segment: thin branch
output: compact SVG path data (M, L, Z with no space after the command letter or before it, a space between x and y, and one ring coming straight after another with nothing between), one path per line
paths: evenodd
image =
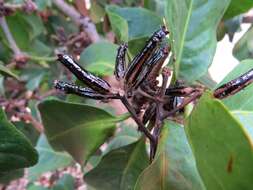
M154 141L154 137L152 135L139 119L132 107L129 103L126 97L124 96L120 98L122 99L121 100L122 102L125 106L131 115L133 119L134 119L138 126L141 132L142 131L144 133L147 138L149 138L150 142L153 143Z
M162 116L162 120L163 120L170 116L174 114L178 111L180 110L193 101L199 98L203 93L202 91L198 91L198 92L193 93L191 97L187 98L185 98L184 102L174 109L168 112Z
M84 30L87 34L91 40L93 42L97 42L100 40L99 35L96 29L96 27L91 21L89 17L85 17L80 14L75 8L68 4L63 0L52 0L55 5L65 14L71 18L76 24L81 25L84 29Z

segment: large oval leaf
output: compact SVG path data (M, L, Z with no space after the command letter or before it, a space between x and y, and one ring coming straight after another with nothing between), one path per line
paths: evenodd
M246 12L252 8L253 6L253 1L251 0L239 0L241 1L235 0L231 0L231 2L224 16L225 19L231 18L235 16Z
M175 123L166 123L162 130L161 137L159 141L158 150L156 157L152 164L147 168L142 173L139 178L135 187L135 190L165 190L169 189L178 190L200 190L205 189L196 168L195 161L189 145L187 141L183 127Z
M34 166L30 168L29 167L28 174L29 180L31 181L35 180L42 174L49 171L53 171L60 168L65 167L69 165L73 162L73 160L70 155L66 154L68 153L59 152L55 152L52 148L47 141L46 137L44 134L42 134L39 139L36 148L39 154L39 159L38 163Z
M251 84L243 90L236 94L223 100L224 104L231 110L253 110L253 85ZM219 86L231 80L236 78L253 68L253 60L244 60L229 73L222 81L218 86Z
M237 119L241 122L248 135L251 139L252 142L253 140L253 112L251 111L252 112L246 111L234 111L236 112L232 112Z
M107 6L106 10L109 16L110 22L112 26L113 32L117 35L118 39L125 40L127 40L127 37L125 33L128 28L128 41L138 38L141 38L150 36L154 31L158 30L158 29L162 23L161 18L152 12L148 10L143 8L129 7L123 8L116 6L112 5L114 6ZM127 21L127 26L126 24Z
M209 93L206 93L200 100L200 101L193 111L187 122L186 130L189 141L190 142L196 159L198 170L208 190L220 189L227 190L234 190L243 189L248 190L252 189L253 171L253 151L252 146L253 142L244 128L219 100L213 99Z
M114 71L117 49L117 45L107 42L100 42L91 45L82 52L79 62L82 65L88 70L91 72L101 76L110 75L112 75Z
M4 112L1 108L0 111L0 171L3 172L31 166L37 163L38 157L38 155L36 151L26 137L19 131L8 121Z
M109 137L113 135L116 126L115 125L118 120L119 120L103 110L92 106L64 102L56 100L46 100L39 104L38 108L40 112L45 129L46 134L49 142L58 150L64 150L71 154L74 159L78 162L82 164L87 161L87 160Z
M91 186L98 190L129 190L133 188L137 179L139 175L148 165L148 158L145 145L145 142L142 138L141 140L126 146L113 150L104 156L98 166L94 169L89 172L84 176L84 180Z
M169 25L169 29L171 32L173 43L173 50L176 57L175 68L175 72L176 76L181 75L186 79L190 81L197 79L207 72L208 67L212 62L216 47L217 42L216 37L216 30L219 22L223 15L223 14L230 2L230 0L222 0L224 1L216 0L209 1L205 0L167 0L166 17Z

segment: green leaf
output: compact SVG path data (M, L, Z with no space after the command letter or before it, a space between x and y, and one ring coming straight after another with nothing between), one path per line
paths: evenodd
M107 13L109 18L112 29L119 40L120 41L124 42L128 41L128 25L127 20L121 17L121 16L110 10L110 7L107 7L106 10Z
M103 154L107 154L108 152L121 147L126 146L133 143L139 139L141 135L142 134L137 131L136 127L132 126L124 125L124 124L119 128L120 132L116 134L114 138L110 141L106 149L103 153Z
M167 123L163 126L156 156L153 162L150 166L145 169L139 177L134 190L165 190L169 189L178 190L198 190L205 189L202 182L197 170L192 152L188 143L184 132L184 128L178 124L170 122L171 123Z
M99 75L103 76L108 75L112 75L114 71L114 67L116 58L117 49L117 45L107 42L100 42L91 45L82 52L79 62L82 65L88 70L93 73Z
M228 19L238 15L246 12L252 8L253 6L253 1L251 0L239 0L241 1L235 0L231 0L231 2L224 16L224 19Z
M166 0L144 0L144 8L146 8L152 11L154 11L154 12L162 17L166 16L165 15L165 6Z
M122 8L114 5L109 5L111 6L107 6L106 11L108 13L112 28L118 39L125 39L127 38L126 33L127 28L128 30L128 39L129 41L137 38L147 37L149 36L155 31L159 28L162 23L161 18L152 12L148 10L143 8L129 7ZM126 27L126 23L127 21L128 27ZM144 22L147 21L148 19L148 22Z
M248 189L252 189L253 171L253 161L252 140L244 128L219 100L213 99L211 94L207 93L202 97L190 116L187 121L186 132L196 159L197 167L205 185L208 190L218 189L229 190Z
M54 151L50 145L49 145L45 135L42 134L37 144L36 149L38 151L39 155L39 159L38 163L34 166L28 169L28 177L30 181L34 181L35 180L42 174L46 172L53 171L57 169L65 167L70 165L73 161L71 157L66 153L62 152L58 152Z
M96 168L92 170L84 176L84 179L87 184L93 187L97 190L119 190L117 189L124 190L133 189L135 183L139 175L148 165L148 158L145 145L145 142L142 138L141 140L126 146L113 150L104 156L99 164Z
M253 90L253 86L252 84L248 86L243 90L242 90L234 95L222 100L225 105L231 110L253 110L253 96L252 92ZM231 71L222 81L218 86L220 86L225 83L236 78L253 68L253 60L244 60Z
M251 111L252 112L246 111L236 111L232 112L234 115L240 122L243 126L247 133L247 134L251 139L252 142L253 140L253 112Z
M148 40L148 37L145 37L141 38L137 38L132 40L128 42L128 46L129 52L131 55L131 56L136 55L140 52L145 45L147 40Z
M45 132L50 143L55 149L60 150L64 150L68 152L78 162L82 164L105 142L109 137L113 135L115 128L115 124L122 118L118 119L101 109L94 107L80 104L68 103L56 100L46 100L39 104L38 106L45 129Z
M6 76L12 77L13 78L19 80L19 77L8 68L4 66L2 62L0 60L0 74Z
M39 133L31 123L27 123L22 121L15 121L17 122L13 122L13 123L19 131L20 131L29 139L33 146L36 146L36 144L40 134Z
M52 189L53 190L75 190L75 182L74 178L70 175L68 174L64 174L62 178L59 179Z
M193 81L197 79L207 72L208 68L212 62L216 47L217 42L216 37L216 30L219 23L223 15L223 14L230 2L230 0L222 0L224 1L216 0L209 1L203 0L181 0L180 2L177 0L167 0L166 17L171 34L172 38L172 45L174 54L176 58L175 67L174 73L177 78L179 75L183 76L186 80Z
M23 177L24 173L24 169L19 169L17 170L13 170L5 172L1 172L0 170L0 184L8 184L10 181Z
M29 49L29 44L30 40L29 33L30 26L29 25L24 19L21 13L17 13L14 15L6 17L6 20L11 33L13 35L14 39L18 46L21 50L25 50ZM4 38L6 41L6 38L4 34Z
M253 27L250 27L249 29L241 38L235 45L233 49L233 54L237 59L241 61L242 60L250 58L253 58Z
M26 15L28 14L23 14L22 17L26 22L29 26L29 29L26 29L30 32L29 33L30 40L32 40L36 37L40 35L44 30L45 29L42 21L40 17L36 14L32 14Z
M38 157L38 155L36 151L32 146L31 144L25 136L19 131L8 121L4 112L1 108L0 110L0 171L3 172L14 170L31 166L37 163Z

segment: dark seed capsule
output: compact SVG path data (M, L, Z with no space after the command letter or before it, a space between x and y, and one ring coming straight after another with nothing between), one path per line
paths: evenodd
M226 97L234 94L238 92L246 87L253 82L253 69L252 69L247 72L239 77L223 85L216 89L214 93L214 97L221 99L226 98Z
M153 56L146 61L143 65L138 77L136 81L134 81L133 86L136 88L146 79L150 76L149 75L152 71L156 65L162 66L165 60L168 56L168 51L167 47L165 48L163 48L156 51ZM157 74L159 74L158 72Z
M166 46L161 50L164 52L165 56L164 60L159 61L157 64L155 64L150 73L148 77L149 78L157 78L159 76L160 72L165 60L168 56L171 50L171 46L168 45Z
M154 114L155 116L156 110L156 104L154 103L152 104L150 104L148 108L145 110L142 121L144 125L152 118L153 118Z
M119 46L116 58L115 70L114 73L117 80L119 80L123 78L125 74L126 65L126 61L125 56L126 56L127 48L128 47L126 43L124 43Z
M132 87L133 82L135 81L138 76L144 62L148 59L149 59L152 54L157 48L158 43L161 42L164 37L169 33L166 28L166 27L162 26L160 30L156 31L147 42L145 46L141 51L139 54L137 54L130 64L126 72L125 77L125 83L130 87Z
M120 98L116 95L112 94L103 95L105 94L100 94L94 91L93 89L89 88L81 87L74 84L61 81L55 81L54 85L56 89L58 89L66 93L67 94L74 94L83 97L99 100L112 99L117 99Z
M58 54L58 60L67 68L81 81L92 89L100 93L107 93L109 92L111 87L110 86L106 81L94 75L87 71L74 61L70 56L66 55Z

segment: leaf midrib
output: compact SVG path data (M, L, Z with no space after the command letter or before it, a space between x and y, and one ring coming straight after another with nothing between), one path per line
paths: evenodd
M76 126L69 129L52 136L48 138L49 141L53 141L57 138L61 137L78 129L83 128L91 127L96 128L97 126L95 124L103 122L104 125L100 125L101 126L107 126L101 129L112 128L112 127L113 124L109 126L104 124L106 124L110 122L114 123L118 120L116 119L107 119L109 120L98 121L100 122L96 121L88 122L84 124L82 124L74 125ZM101 128L100 126L99 128Z

